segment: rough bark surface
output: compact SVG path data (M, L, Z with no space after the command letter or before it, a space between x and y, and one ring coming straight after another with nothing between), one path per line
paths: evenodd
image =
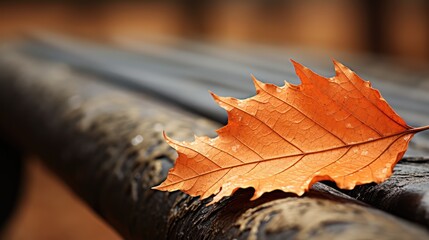
M100 215L127 239L429 239L429 233L424 229L364 205L329 187L318 183L304 198L275 191L267 194L255 201L249 201L253 190L244 189L214 205L206 206L207 201L203 202L179 192L169 193L156 191L149 189L164 179L177 154L162 139L161 131L165 130L172 138L188 140L195 134L213 134L216 124L201 118L161 104L146 97L117 90L97 82L95 78L75 71L65 66L29 58L9 50L2 50L0 54L0 106L3 112L0 121L0 126L23 144L41 155L45 162L57 174Z
M350 191L343 191L354 198L401 217L418 223L429 228L429 160L425 158L406 158L394 167L394 175L386 181L380 184L371 184L359 186Z

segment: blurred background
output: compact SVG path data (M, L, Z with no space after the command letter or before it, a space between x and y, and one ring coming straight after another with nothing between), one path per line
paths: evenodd
M383 56L407 68L425 70L429 61L429 1L419 0L355 0L351 1L335 0L316 1L244 0L214 1L192 0L173 1L161 0L136 1L92 0L55 0L17 0L9 1L0 2L0 41L6 42L20 39L28 34L40 31L61 34L103 43L112 43L119 38L136 39L144 39L159 36L167 37L172 41L177 38L195 39L201 41L238 44L249 43L269 46L345 53L358 55ZM25 167L25 186L20 206L15 213L11 221L1 235L3 239L120 239L120 237L97 217L78 199L40 164L37 159L32 158Z
M29 0L13 0L0 3L0 38L5 39L14 38L25 32L40 30L59 32L89 38L108 41L111 37L122 36L141 38L150 35L170 35L215 41L232 42L253 42L284 46L301 46L351 52L363 52L387 55L401 60L407 63L425 61L429 61L429 1L421 0L357 0L351 1L331 0L323 1L311 0L307 1L251 0L209 1L195 0L169 1L165 0L133 1L98 0L88 1L64 0L60 1L48 0L33 1Z

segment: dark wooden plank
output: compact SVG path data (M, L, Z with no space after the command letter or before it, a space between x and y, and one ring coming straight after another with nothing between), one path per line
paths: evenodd
M268 77L262 79L282 85L282 78L296 79L290 65L282 67L271 58L254 56L251 52L246 54L229 49L196 42L186 42L174 45L127 41L128 49L136 51L140 54L123 51L106 46L76 41L65 38L44 36L38 37L38 41L24 45L24 51L66 63L70 65L102 76L104 81L109 81L119 86L125 86L131 89L148 93L210 118L224 123L226 119L226 113L214 103L206 90L210 90L221 95L242 98L254 94L254 90L250 80L249 72ZM397 112L412 126L422 126L429 124L429 95L417 85L405 85L392 82L375 77L364 76L371 80ZM412 141L407 156L423 156L429 154L429 133L425 132L418 134ZM397 71L392 66L386 65L384 71L389 79ZM279 55L284 52L278 50Z
M179 192L169 193L156 191L149 189L164 178L175 157L175 152L162 141L161 130L166 130L169 135L176 139L191 139L193 134L211 134L218 125L205 119L162 104L142 94L138 95L115 89L98 81L96 77L74 71L61 64L45 62L39 59L33 59L8 51L0 51L0 106L5 114L0 119L0 127L21 140L23 144L41 155L44 162L99 214L104 218L127 239L310 239L407 239L429 239L429 234L426 230L377 210L359 204L330 188L317 185L304 197L297 197L277 191L267 194L255 201L248 201L253 192L249 189L240 191L232 197L224 199L220 203L207 207L203 202Z
M359 186L350 191L342 191L355 198L378 208L414 222L416 222L424 226L429 227L429 159L425 158L404 158L394 169L394 174L386 181L380 184L371 184Z

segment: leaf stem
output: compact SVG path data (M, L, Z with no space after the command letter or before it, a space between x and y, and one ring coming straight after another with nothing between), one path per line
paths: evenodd
M412 133L417 133L422 131L429 130L429 125L427 126L419 127L410 129L409 132Z

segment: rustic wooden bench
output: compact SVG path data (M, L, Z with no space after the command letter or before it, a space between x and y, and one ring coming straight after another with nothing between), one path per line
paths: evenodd
M281 84L284 78L297 83L297 79L284 59L296 53L286 49L259 48L255 46L240 46L232 47L206 44L187 40L177 40L172 43L135 42L127 39L118 39L116 48L53 36L39 36L30 40L2 46L0 50L0 128L4 139L9 139L23 149L39 154L45 163L102 217L126 239L429 239L429 159L429 133L421 133L415 137L406 155L389 180L379 185L370 184L359 187L352 191L340 191L329 183L317 183L303 198L277 191L266 194L256 201L249 201L253 189L244 189L214 205L204 206L207 202L192 198L180 192L168 193L149 189L163 180L177 155L161 138L163 129L174 139L192 140L193 134L214 136L214 130L226 121L226 114L212 102L206 90L211 90L221 95L244 97L252 95L254 91L250 81L250 72L266 81ZM427 125L429 121L429 86L425 80L429 74L411 74L394 69L387 60L352 56L349 65L356 66L358 73L373 82L397 111L412 125ZM307 55L310 64L319 69L321 74L332 75L331 71Z

